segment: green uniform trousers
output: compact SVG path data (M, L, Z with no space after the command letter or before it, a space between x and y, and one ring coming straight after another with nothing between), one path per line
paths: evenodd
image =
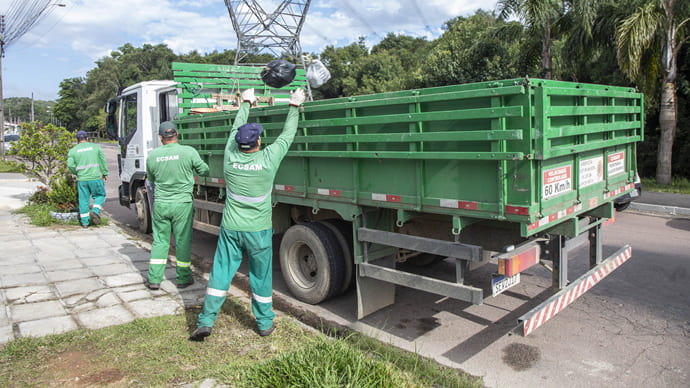
M272 240L273 230L269 229L257 232L240 232L227 230L221 226L217 249L215 253L213 265L208 284L203 309L198 318L198 327L212 327L224 302L233 277L242 262L243 252L246 252L249 260L249 267L250 283L252 294L252 309L259 330L266 330L272 326L275 315L272 310Z
M77 185L78 191L80 220L82 225L89 225L90 219L90 205L91 199L93 196L94 202L92 211L99 216L106 196L105 187L103 179L94 179L96 180L78 181Z
M194 210L192 202L168 202L154 201L152 220L153 243L151 249L151 256L148 274L149 283L160 283L163 279L169 251L171 231L174 235L176 247L176 275L178 284L190 283L191 279L191 251L192 229Z

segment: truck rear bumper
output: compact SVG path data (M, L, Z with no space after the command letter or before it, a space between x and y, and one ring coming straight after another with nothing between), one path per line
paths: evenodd
M598 265L594 267L564 288L518 319L519 325L516 330L524 336L528 335L562 310L623 264L631 257L631 247L626 245L615 253L604 260Z

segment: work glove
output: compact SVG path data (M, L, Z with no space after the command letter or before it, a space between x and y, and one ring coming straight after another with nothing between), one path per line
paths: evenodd
M253 105L257 100L256 96L254 94L254 88L250 88L243 91L241 95L242 97L242 101L247 102L248 102Z
M299 88L290 93L289 105L299 107L305 100L305 94L303 89Z

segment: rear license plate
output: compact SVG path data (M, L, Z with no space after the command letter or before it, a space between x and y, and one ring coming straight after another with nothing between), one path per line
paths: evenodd
M507 277L503 275L495 274L492 275L492 295L496 296L500 294L506 290L520 283L520 273L518 273L511 277Z

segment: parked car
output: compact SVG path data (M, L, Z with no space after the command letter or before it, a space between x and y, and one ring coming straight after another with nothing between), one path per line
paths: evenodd
M630 205L630 203L640 197L642 193L642 184L638 174L636 174L635 183L634 181L635 186L635 190L634 190L619 197L614 200L614 206L617 211L623 211L627 209Z
M20 135L18 134L5 134L4 137L4 148L5 152L7 152L11 149L12 145L12 144L20 139Z

